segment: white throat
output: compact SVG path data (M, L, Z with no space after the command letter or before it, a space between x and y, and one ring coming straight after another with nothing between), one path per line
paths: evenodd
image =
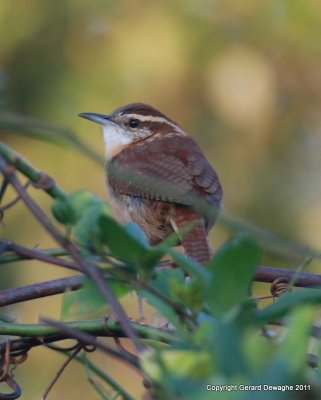
M111 123L107 125L103 126L102 125L104 141L106 150L106 156L107 160L111 159L123 149L127 145L129 144L134 140L124 132L122 132L122 128L114 124Z

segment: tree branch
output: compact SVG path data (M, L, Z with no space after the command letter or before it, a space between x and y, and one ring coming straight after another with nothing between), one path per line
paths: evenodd
M10 352L11 356L16 357L27 353L31 348L42 345L52 343L63 340L73 338L85 344L91 344L110 354L123 360L128 361L135 366L138 366L136 356L131 355L129 356L117 351L98 340L95 336L108 337L119 337L128 338L128 337L117 320L105 318L99 320L83 321L78 321L62 323L47 318L42 320L49 325L41 324L26 324L0 323L0 335L20 336L19 339L10 341ZM175 334L166 330L152 327L134 322L129 322L132 328L141 339L146 339L153 340L168 344L177 342L179 339ZM7 349L7 343L0 343L0 354L4 354Z
M83 285L82 279L85 275L77 275L75 276L69 277L42 282L37 283L14 288L11 288L0 291L0 307L14 304L26 301L50 296L63 293L67 290L79 290Z
M51 264L62 266L77 271L81 271L79 267L74 263L68 260L60 258L47 253L55 253L55 251L47 251L36 249L31 249L20 245L11 241L0 240L0 249L3 251L0 251L0 264L14 261L30 259L34 259L45 262ZM5 256L1 253L5 251L10 251L19 256L13 257L12 258L12 254ZM59 249L56 253L62 253Z
M85 261L78 252L75 246L60 234L52 224L47 216L23 188L12 168L0 154L0 169L3 175L11 184L15 189L31 212L52 237L63 247L64 247L79 266L95 283L101 293L110 305L119 319L128 336L132 341L138 351L144 350L145 346L139 342L138 338L128 323L128 319L126 314L118 300L113 295L106 281L104 281L102 271L95 265L90 262Z
M7 289L0 291L0 307L35 299L63 293L67 290L80 290L83 284L82 279L83 275L76 275L74 276L48 281L40 282L34 284L13 288ZM273 283L276 279L281 278L287 279L289 283L294 276L295 278L294 286L301 287L310 287L321 286L321 275L307 272L298 272L295 270L265 266L259 266L256 271L254 281L268 283ZM182 306L169 303L180 313L182 313ZM151 292L156 296L161 295L161 299L167 302L163 295L152 289ZM137 284L147 290L150 288L138 280ZM168 260L165 261L168 265Z
M321 275L307 272L298 272L295 270L283 268L279 268L268 266L261 266L257 268L254 279L255 281L260 282L273 283L273 281L279 278L283 278L288 280L289 283L295 276L295 280L292 286L303 287L310 287L321 286Z
M128 337L120 325L118 321L112 318L103 318L96 320L90 320L66 322L63 324L73 329L77 329L87 333L102 336L111 337L115 336L122 337ZM0 335L4 335L19 336L25 338L40 338L38 337L48 338L59 335L62 339L67 335L61 335L61 332L55 327L42 324L34 324L0 323ZM147 325L132 321L129 321L132 327L139 336L143 339L148 339L157 340L166 343L172 343L178 340L175 334L164 329L151 327ZM0 343L0 352L4 351L5 347L5 343Z

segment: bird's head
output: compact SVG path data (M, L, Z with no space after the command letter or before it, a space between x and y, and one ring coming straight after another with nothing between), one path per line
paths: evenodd
M114 110L111 114L85 113L78 114L79 116L100 124L102 125L105 144L106 146L107 158L110 159L128 146L140 141L148 138L156 134L161 135L169 133L174 133L185 134L178 124L173 121L156 109L148 105L141 103L132 103Z

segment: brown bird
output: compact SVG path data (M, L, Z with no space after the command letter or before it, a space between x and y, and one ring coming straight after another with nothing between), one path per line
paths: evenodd
M107 157L107 185L110 196L110 201L117 218L124 222L132 221L138 224L144 231L151 244L157 244L174 231L180 231L183 226L190 223L191 229L180 238L186 255L204 265L210 260L212 253L206 236L213 225L221 205L223 194L218 176L195 141L175 122L151 106L140 103L134 103L119 108L107 115L94 113L81 113L80 116L102 125Z

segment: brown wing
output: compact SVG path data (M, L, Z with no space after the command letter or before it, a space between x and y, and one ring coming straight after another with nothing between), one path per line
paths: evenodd
M191 137L179 135L173 135L170 139L165 136L147 141L140 142L118 154L108 166L109 184L116 195L123 195L172 203L176 205L172 209L170 222L174 230L179 230L185 225L192 222L197 224L181 238L181 242L187 255L202 264L206 264L210 259L212 254L207 239L207 232L214 222L222 199L222 189L217 175L206 159L201 150ZM196 207L195 204L199 198L206 201L207 207Z
M219 207L222 199L222 189L217 175L206 159L199 147L191 137L180 135L173 135L170 139L166 136L155 138L137 143L118 154L108 166L109 183L116 194L124 194L130 196L163 201L167 201L183 205L192 206L196 198L201 198L210 204Z

